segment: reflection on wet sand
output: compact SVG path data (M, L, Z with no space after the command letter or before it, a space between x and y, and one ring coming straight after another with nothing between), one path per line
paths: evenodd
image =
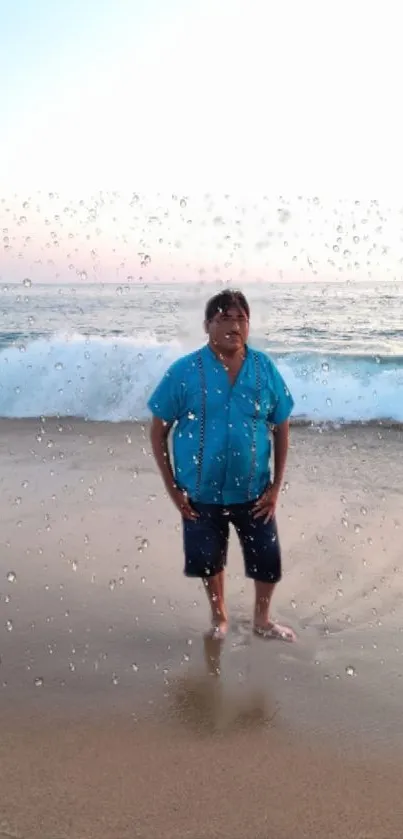
M197 733L234 731L252 726L267 725L273 721L277 711L277 706L262 682L253 684L247 674L234 670L223 674L221 660L225 641L205 636L202 642L203 646L204 666L189 667L188 672L173 684L171 712L178 722L190 727Z
M223 644L224 643L223 639L217 639L211 636L207 633L204 637L204 657L208 675L215 677L219 677L221 673L221 659Z

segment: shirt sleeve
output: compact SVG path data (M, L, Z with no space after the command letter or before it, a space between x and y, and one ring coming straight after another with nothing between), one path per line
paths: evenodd
M269 379L274 398L272 407L268 415L268 423L275 425L279 425L284 422L290 417L294 404L293 398L281 374L272 361L269 358Z
M182 395L182 386L180 373L177 362L170 366L159 383L154 390L148 400L147 406L152 414L167 423L171 423L178 419L181 413Z

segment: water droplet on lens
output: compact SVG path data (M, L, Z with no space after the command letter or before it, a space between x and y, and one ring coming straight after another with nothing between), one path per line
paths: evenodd
M16 582L17 577L15 572L13 571L9 571L7 574L7 581L10 583L12 583Z
M44 681L43 677L36 677L34 680L34 684L36 687L40 687L43 686L44 682Z
M354 667L350 665L346 667L346 674L349 676L354 676L356 675L356 671Z
M138 550L140 553L147 549L149 545L149 543L148 539L144 538L143 538L140 543Z
M180 201L180 206L182 209L186 208L187 204L187 202L185 198L182 198Z
M324 372L328 372L329 370L329 364L327 362L323 362L325 363L322 363L322 369Z
M32 286L32 282L29 278L25 278L22 283L24 287L29 288Z
M135 663L132 664L132 669L134 672L138 672L139 668L137 664Z
M365 514L366 516L368 511L367 508L365 506L362 506L360 510L361 514L365 516Z
M109 588L112 592L115 589L116 585L116 581L115 579L111 579L109 582Z
M13 629L13 623L11 619L8 619L6 622L6 627L7 631L12 631Z
M277 211L279 221L284 224L285 223L291 218L291 214L289 210L284 208L279 208Z

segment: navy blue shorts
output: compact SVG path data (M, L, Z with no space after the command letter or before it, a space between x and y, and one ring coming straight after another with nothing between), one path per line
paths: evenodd
M264 518L254 519L252 509L256 501L246 503L231 505L225 507L220 505L192 503L193 508L200 514L197 520L183 520L183 534L185 558L185 574L190 577L206 578L216 575L226 567L230 525L234 526L242 548L246 576L258 581L276 583L281 579L281 552L275 518L264 524Z

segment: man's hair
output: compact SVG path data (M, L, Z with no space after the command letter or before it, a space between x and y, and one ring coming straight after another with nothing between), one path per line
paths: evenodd
M207 302L205 310L205 318L206 322L211 321L217 313L221 313L226 314L231 308L235 308L240 312L245 314L249 320L250 314L250 310L249 305L244 295L241 291L227 289L215 295Z

